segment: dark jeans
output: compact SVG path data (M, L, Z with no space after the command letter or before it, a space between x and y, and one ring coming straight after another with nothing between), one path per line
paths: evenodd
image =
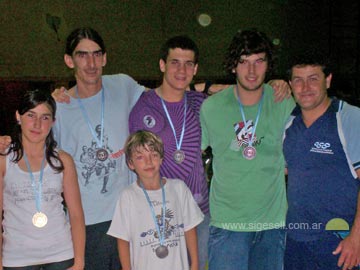
M72 266L74 263L74 259L69 259L69 260L58 262L51 263L45 264L28 266L20 267L3 267L4 270L65 270Z
M85 261L85 270L120 270L120 264L118 252L117 247L117 239L113 237L106 234L112 221L104 222L92 225L86 225L86 238Z

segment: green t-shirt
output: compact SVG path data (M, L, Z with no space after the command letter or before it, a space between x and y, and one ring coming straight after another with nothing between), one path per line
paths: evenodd
M210 203L211 225L217 227L233 231L259 231L281 227L285 225L285 217L287 208L284 173L284 160L282 152L282 138L286 122L295 105L293 99L287 99L279 103L275 103L272 88L265 84L262 108L257 126L253 145L257 149L256 157L251 160L245 159L242 154L243 149L247 144L247 139L248 134L243 126L243 121L238 102L234 94L232 86L208 98L202 105L200 114L202 131L202 150L211 145L213 156L213 177L211 181L210 196ZM243 106L246 120L255 123L259 105L255 104L251 106Z

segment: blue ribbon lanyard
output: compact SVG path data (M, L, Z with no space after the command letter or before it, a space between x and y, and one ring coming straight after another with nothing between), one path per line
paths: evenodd
M263 91L260 102L258 106L258 109L254 126L252 127L251 136L250 141L249 139L248 146L250 146L251 147L253 143L255 133L260 116L262 110L262 106L263 102L264 93ZM246 129L248 124L245 117L245 115L243 105L242 105L238 91L238 87L236 83L236 91L237 99L239 106L240 114L241 112L243 122L244 122L245 127Z
M35 197L36 205L37 212L41 212L42 191L43 175L45 160L45 147L44 150L44 155L41 164L40 174L38 184L38 189L34 178L34 176L32 172L31 167L26 154L24 150L24 158L28 171L30 175L31 183L31 187L32 185Z
M184 95L184 115L182 129L179 141L177 139L176 132L170 116L160 92L160 97L162 104L164 110L167 118L171 127L175 140L177 150L180 150L181 148L182 143L184 135L186 122L187 108L187 96L185 92Z
M84 105L83 104L78 94L78 90L76 85L75 87L75 92L78 104L82 112L84 118L92 135L96 142L98 147L101 148L102 148L103 141L104 127L104 102L105 104L104 90L105 89L101 88L101 127L100 139L98 139L96 132L95 134L95 130L92 126L91 122Z
M148 194L144 187L140 179L139 181L140 187L141 187L144 193L150 208L153 220L155 224L156 229L159 236L160 245L162 246L164 245L165 235L165 209L166 211L165 203L166 205L165 196L165 191L162 182L161 178L160 180L160 184L162 192L162 211L161 215L162 220L162 224L161 229L157 221L155 211Z

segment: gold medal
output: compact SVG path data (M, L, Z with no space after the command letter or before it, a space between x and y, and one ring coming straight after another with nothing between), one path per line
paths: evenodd
M47 217L44 213L40 212L38 212L33 215L32 222L34 226L40 228L44 227L47 223L48 221Z

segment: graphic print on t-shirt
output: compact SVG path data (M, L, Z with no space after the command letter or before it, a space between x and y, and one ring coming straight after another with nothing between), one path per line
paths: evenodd
M108 192L107 187L106 189L110 174L115 171L116 165L116 159L113 158L113 151L108 145L108 136L104 134L101 147L99 147L96 141L93 139L90 146L84 145L82 147L82 152L80 156L80 162L83 164L81 173L85 181L82 183L84 186L93 185L99 186L99 181L103 181L102 182L100 193L104 193ZM96 125L95 130L99 141L101 137L101 125Z
M236 123L233 125L236 137L233 141L231 145L231 149L238 151L242 148L243 148L249 145L250 140L252 140L252 146L261 145L261 140L265 137L257 138L256 133L254 134L252 133L254 125L253 120L247 120L245 124L243 121Z
M165 213L165 223L163 227L162 220L163 211L161 206L161 210L161 214L156 215L156 220L158 225L160 229L160 233L164 236L164 245L170 249L179 246L180 241L180 237L184 237L184 223L178 224L174 224L174 214L173 210L166 208ZM149 225L151 226L148 230L141 233L140 236L140 246L143 247L151 246L153 252L155 253L156 248L160 245L159 236L157 230L154 225ZM160 206L162 205L162 202L156 201L152 201L152 204Z

